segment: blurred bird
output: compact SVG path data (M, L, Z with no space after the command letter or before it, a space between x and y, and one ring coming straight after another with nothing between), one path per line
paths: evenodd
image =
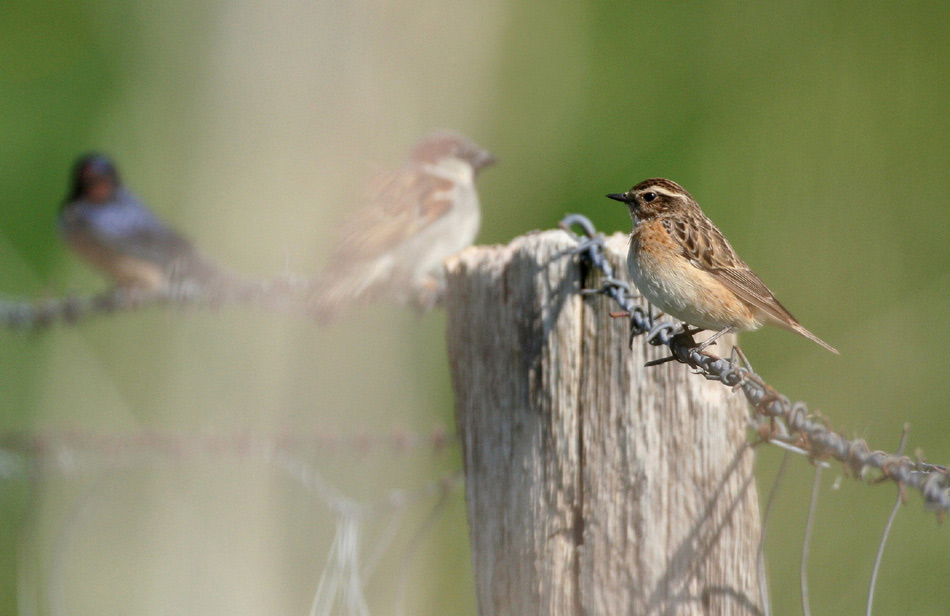
M676 183L666 179L656 178L641 182L623 194L608 194L609 198L625 203L634 222L628 255L629 274L639 290L649 302L664 312L691 325L717 332L702 347L729 331L751 331L769 323L785 328L813 341L834 353L838 351L804 328L779 302L770 290L738 255L717 227L707 218L691 195Z
M402 167L377 179L371 189L367 205L352 216L342 227L340 241L330 256L328 265L316 280L311 310L319 322L326 322L336 316L340 310L359 301L386 299L400 303L412 303L422 312L441 302L445 284L443 260L472 244L480 226L480 208L474 180L481 169L496 162L492 155L467 138L451 132L439 132L426 137L417 144Z
M220 292L242 290L246 283L234 275L221 269L204 256L192 243L160 220L134 195L122 185L117 169L111 160L102 154L92 153L78 159L72 170L70 193L61 208L58 220L59 229L68 246L82 259L105 274L120 288L154 291L182 288Z

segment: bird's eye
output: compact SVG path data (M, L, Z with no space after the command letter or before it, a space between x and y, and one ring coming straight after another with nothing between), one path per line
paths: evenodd
M657 198L657 194L654 192L646 192L641 195L642 200L647 203L653 202Z

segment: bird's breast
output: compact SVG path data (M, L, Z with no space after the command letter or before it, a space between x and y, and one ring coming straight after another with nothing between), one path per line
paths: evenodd
M747 305L736 297L734 293L709 273L693 265L683 255L679 246L666 232L659 222L646 221L637 225L632 235L628 256L628 268L631 279L645 298L656 307L673 317L695 326L713 330L734 327L739 330L756 329L761 325Z

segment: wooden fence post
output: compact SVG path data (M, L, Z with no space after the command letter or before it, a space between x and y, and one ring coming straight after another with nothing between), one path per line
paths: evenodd
M580 289L598 286L600 278L569 252L576 246L565 232L551 231L519 237L507 246L472 247L448 262L448 342L459 430L462 440L475 581L480 616L761 614L756 557L760 528L751 452L747 444L745 401L720 384L703 380L676 362L644 369L643 362L662 356L666 347L648 347L639 338L627 349L627 319L611 319L607 312L617 309L603 296L580 296ZM608 240L608 254L617 272L625 272L626 237L618 234Z

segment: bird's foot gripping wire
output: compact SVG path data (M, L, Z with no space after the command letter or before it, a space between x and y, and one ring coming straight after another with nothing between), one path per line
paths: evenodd
M693 336L704 329L700 328L692 328L685 323L679 326L667 322L663 322L655 325L647 334L647 341L654 346L665 345L669 346L672 352L669 356L646 362L645 367L657 366L672 361L677 361L681 363L688 363L689 356L694 350L701 349L702 345L696 343Z

